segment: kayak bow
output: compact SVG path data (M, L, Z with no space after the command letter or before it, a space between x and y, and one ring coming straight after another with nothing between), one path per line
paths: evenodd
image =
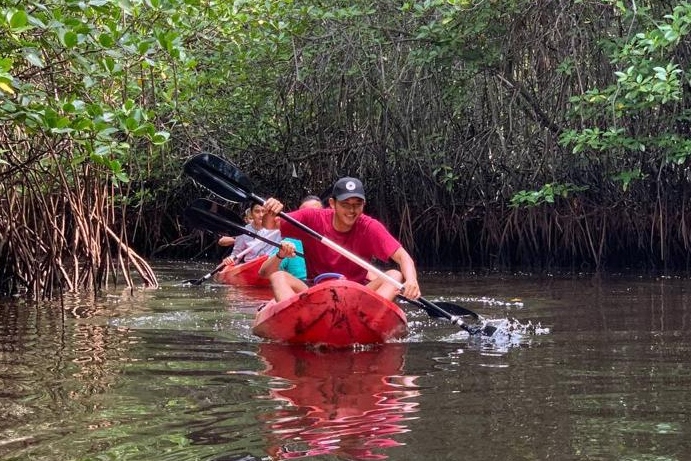
M405 313L394 303L382 297L375 292L358 283L341 279L328 281L312 286L307 290L280 302L270 301L257 312L252 333L263 338L286 343L320 345L335 347L346 347L358 344L381 344L390 340L404 337L408 333Z
M227 265L223 270L216 274L215 279L217 282L228 285L243 286L262 286L266 287L270 286L270 281L266 278L260 277L258 272L263 263L268 259L268 255L262 255L252 260L244 263L233 265Z

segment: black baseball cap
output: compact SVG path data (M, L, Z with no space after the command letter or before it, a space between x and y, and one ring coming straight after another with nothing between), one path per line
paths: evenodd
M332 197L339 201L354 197L365 200L365 194L363 186L359 179L350 177L344 177L337 180L333 187Z

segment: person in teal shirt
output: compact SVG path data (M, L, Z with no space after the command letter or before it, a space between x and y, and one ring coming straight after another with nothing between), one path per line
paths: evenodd
M306 263L303 257L299 256L292 258L287 258L281 259L277 270L285 271L291 274L300 280L305 281L307 277ZM300 240L289 238L283 239L294 244L297 253L303 253L303 245ZM270 255L270 258L275 257L280 249L275 248ZM261 268L260 271L260 276L261 275Z

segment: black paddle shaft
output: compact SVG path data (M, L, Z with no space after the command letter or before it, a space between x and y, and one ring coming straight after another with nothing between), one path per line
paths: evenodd
M190 284L196 286L200 285L204 282L212 277L222 270L227 265L223 262L210 272L198 279L190 279L180 282L184 285Z
M238 231L275 247L280 248L281 244L248 229L244 226L232 221L234 213L219 204L207 199L196 199L184 212L186 217L192 224L205 230L211 230L215 232L223 232L224 229L232 228ZM296 252L296 255L304 257L304 253Z

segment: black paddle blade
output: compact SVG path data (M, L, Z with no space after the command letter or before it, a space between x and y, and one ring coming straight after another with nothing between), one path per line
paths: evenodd
M199 286L205 281L209 279L219 272L225 267L225 263L221 263L212 271L202 277L198 279L191 279L185 280L180 284L185 285L192 285Z
M217 215L222 218L239 226L243 227L247 224L242 217L230 209L223 205L208 199L200 198L193 201L188 208L203 211Z
M202 284L204 280L203 278L199 279L192 279L184 280L179 284L183 285L193 285L197 286Z
M487 337L492 337L497 330L497 327L490 325L486 325L482 327L476 326L470 326L465 329L471 335L475 335L480 334Z
M472 336L479 335L491 338L497 330L497 328L491 325L485 325L481 327L480 326L463 324L465 323L454 322L467 332Z
M496 328L491 326L486 326L483 328L476 326L471 326L466 324L461 317L464 315L470 315L475 314L479 320L479 315L465 309L465 314L459 315L455 315L445 309L438 303L433 303L421 297L416 300L411 300L407 298L403 298L408 302L421 307L426 310L431 317L441 317L447 319L460 327L471 335L477 335L492 336L496 330ZM459 306L448 303L455 309L464 309Z
M244 227L244 223L241 218L231 211L219 204L207 199L197 199L188 207L184 210L184 215L190 225L196 229L205 230L231 236L238 235L243 232Z
M417 300L412 300L401 295L398 295L398 298L425 310L430 317L439 318L447 318L450 316L470 316L476 320L480 319L480 315L471 310L450 302L438 301L433 303L436 308L431 307L424 303ZM430 301L428 304L432 304Z
M185 209L184 213L187 220L194 226L200 229L218 233L224 233L227 235L237 235L241 233L252 237L265 243L279 248L281 244L246 228L240 217L230 210L217 203L207 199L196 199L190 206ZM296 252L297 256L304 257L304 253Z
M435 304L453 315L462 316L470 316L476 320L480 319L480 316L476 312L453 303L441 301L436 301Z
M229 201L249 201L253 188L251 182L236 166L229 161L210 153L203 153L194 156L184 164L184 170L186 174L206 188L217 195Z
M497 327L490 325L485 325L481 330L482 334L489 337L493 336L496 331L497 331Z

